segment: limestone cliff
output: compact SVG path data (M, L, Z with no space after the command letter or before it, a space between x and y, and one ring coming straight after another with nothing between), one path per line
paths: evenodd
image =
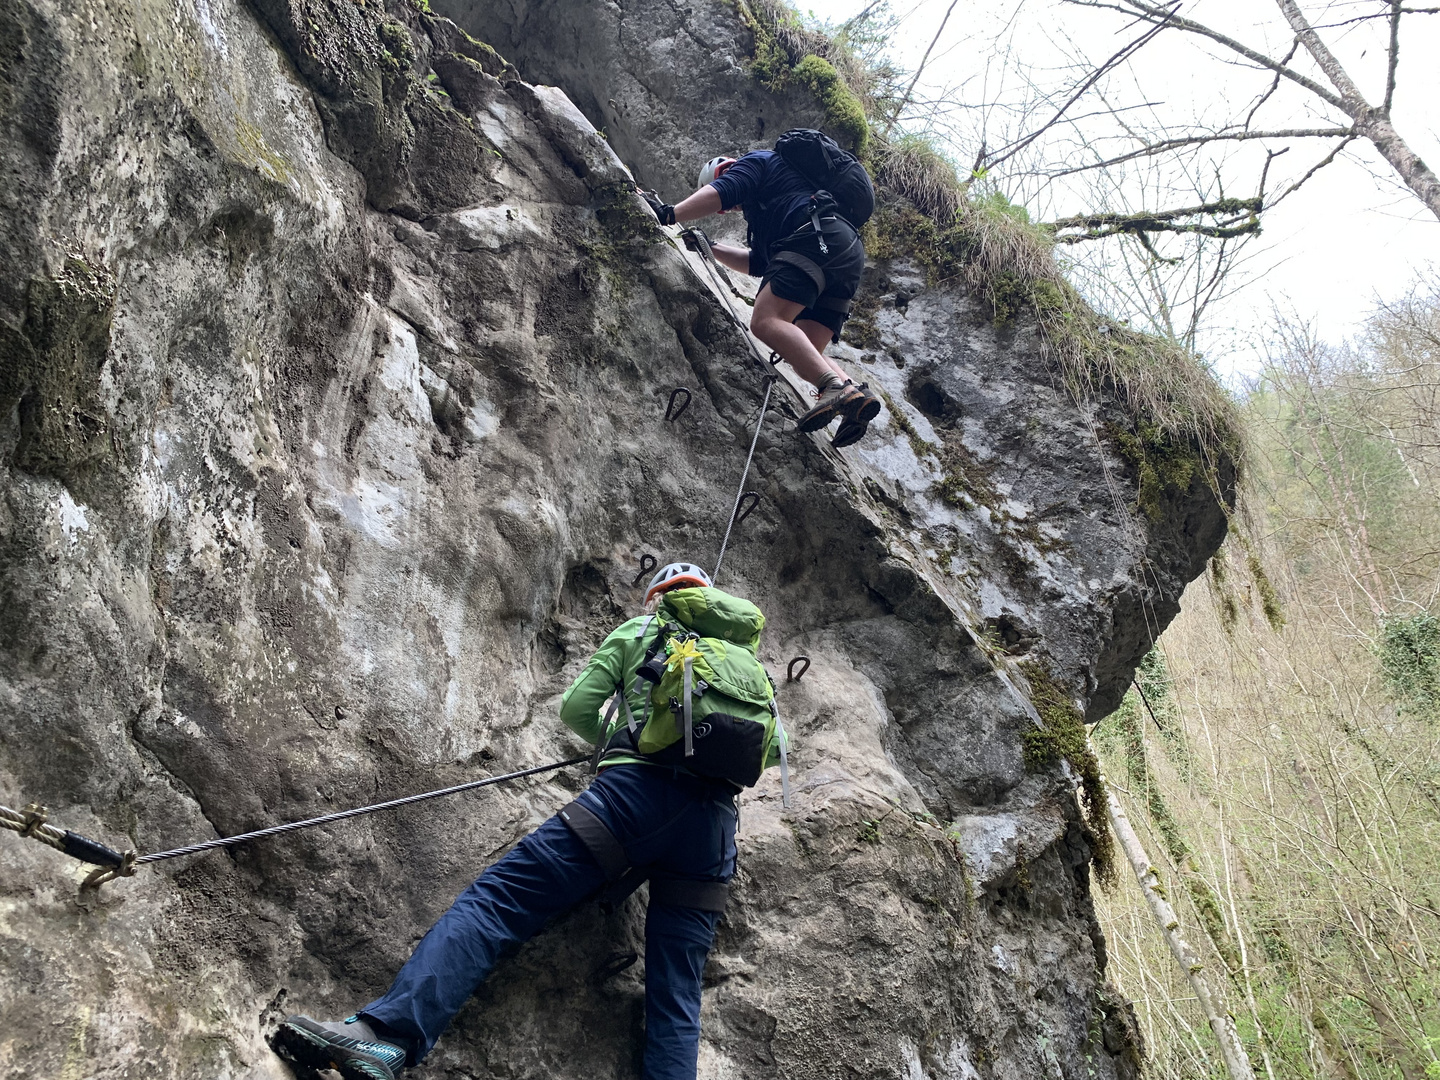
M636 608L641 554L714 563L762 396L762 378L722 300L630 194L630 172L679 196L696 154L746 146L819 113L804 97L767 96L744 71L748 32L728 4L454 8L471 33L404 0L0 0L0 765L0 803L44 802L64 826L146 852L552 760L579 749L556 719L558 696L608 629ZM795 808L783 812L774 777L743 799L741 873L707 979L702 1077L1133 1077L1138 1057L1126 1009L1104 985L1104 945L1089 904L1091 844L1060 747L1071 706L1103 715L1224 532L1224 508L1199 469L1135 512L1136 466L1104 432L1136 426L1120 399L1077 400L1061 385L1034 321L997 322L986 303L896 257L868 270L873 344L842 356L888 392L894 410L862 446L842 452L791 430L800 399L781 382L750 474L761 503L733 537L720 584L757 601L770 617L764 648L795 743ZM5 1077L288 1077L264 1037L287 1010L340 1015L381 990L427 925L480 869L585 783L578 770L150 869L81 904L77 864L11 833L0 834L0 1070ZM642 908L579 911L502 967L418 1075L434 1077L635 1075L641 965L608 975L641 939ZM661 418L671 389L685 384L695 400L676 423ZM786 661L803 652L814 662L800 682L783 682ZM697 127L680 106L721 99Z

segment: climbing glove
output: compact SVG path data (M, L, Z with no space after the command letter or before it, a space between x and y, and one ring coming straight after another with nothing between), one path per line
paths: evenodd
M685 246L690 252L697 252L701 250L699 238L703 237L707 245L713 247L713 241L702 230L696 229L692 229L685 231L682 235L682 239Z
M673 225L677 223L673 206L662 201L656 192L640 190L639 194L644 199L656 216L661 225Z

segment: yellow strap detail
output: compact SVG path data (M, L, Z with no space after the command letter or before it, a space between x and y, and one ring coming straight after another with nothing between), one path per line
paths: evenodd
M674 644L667 660L667 666L673 669L682 665L686 659L693 661L702 658L694 639L688 639Z

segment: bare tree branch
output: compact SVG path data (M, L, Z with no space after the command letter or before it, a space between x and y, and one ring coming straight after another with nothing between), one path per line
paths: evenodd
M1325 87L1275 60L1246 46L1242 43L1201 24L1137 0L1125 0L1125 7L1096 0L1064 0L1064 2L1081 6L1110 9L1129 15L1140 14L1153 24L1162 21L1175 28L1209 38L1261 66L1274 71L1304 87L1334 106L1344 108L1343 101Z
M1247 199L1220 199L1197 206L1164 211L1143 212L1130 214L1102 213L1062 218L1049 223L1057 232L1057 243L1075 243L1124 234L1141 235L1156 232L1185 233L1224 239L1234 238L1257 232L1260 227L1259 214L1263 208L1263 200L1260 196ZM1207 216L1222 218L1212 226L1184 220ZM1086 232L1065 234L1059 230L1083 228ZM1151 246L1150 251L1159 259L1159 255Z
M1392 17L1392 11L1383 12L1359 16L1353 18L1332 23L1314 24L1313 28L1317 30L1338 28L1383 18L1388 19ZM1440 14L1440 8L1408 8L1402 7L1399 11L1403 14Z
M1282 75L1277 71L1269 88L1258 100L1247 116L1243 126L1247 130L1259 110L1278 89ZM1286 66L1299 48L1299 43L1297 39L1292 44L1291 49L1280 62L1282 66Z
M1319 171L1333 162L1342 150L1359 136L1354 134L1349 134L1344 137L1331 151L1328 155L1311 168L1299 179L1291 184L1280 195L1270 202L1269 207L1272 208L1290 195L1294 193Z
M1391 0L1390 35L1388 50L1388 64L1386 86L1382 107L1383 112L1388 118L1390 114L1396 82L1398 64L1400 19L1402 14L1401 0Z
M1243 131L1176 138L1154 143L1123 155L1093 163L1064 168L1047 174L1053 178L1109 167L1140 158L1152 157L1183 147L1226 141L1242 142L1263 139L1310 138L1330 138L1354 135L1352 128L1321 128L1317 129L1286 129L1264 132L1251 132Z
M992 168L1018 153L1037 139L1046 131L1060 121L1068 109L1108 71L1131 56L1156 36L1165 26L1159 25L1118 51L1092 72L1047 122L1029 135L1001 149L996 157L986 163Z
M886 124L883 135L888 136L894 124L909 102L912 94L929 60L931 53L938 42L948 20L959 0L952 0L949 5L936 33L920 62L909 85L899 103L895 108Z
M1340 102L1335 102L1350 115L1355 117L1357 109L1366 105L1365 99L1344 68L1324 44L1310 25L1294 0L1277 0L1277 4L1299 39L1340 95Z

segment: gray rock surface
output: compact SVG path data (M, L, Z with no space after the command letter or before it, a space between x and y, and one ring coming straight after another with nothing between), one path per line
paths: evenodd
M644 0L627 3L576 4L565 0L434 0L434 9L489 43L520 69L527 81L559 85L630 166L641 183L677 200L694 189L700 163L719 154L736 154L770 144L789 126L821 126L824 112L804 90L796 88L777 95L761 87L745 67L755 43L736 4L712 0L690 3Z
M45 802L59 824L149 852L560 758L579 749L555 718L559 695L607 630L636 608L639 555L714 562L761 399L762 381L723 302L627 192L626 160L653 181L694 155L660 103L736 94L730 133L753 108L730 7L655 8L647 41L700 42L714 66L618 91L648 127L591 129L585 96L523 81L496 53L406 3L323 1L0 0L0 671L0 803ZM761 654L776 675L801 651L814 666L779 696L795 741L795 808L783 812L774 776L743 799L741 875L707 977L701 1077L1134 1077L1136 1052L1126 1006L1105 989L1103 943L1090 906L1089 846L1065 768L1026 771L1020 740L1036 723L1016 657L1037 659L1094 714L1106 709L1225 529L1210 490L1171 491L1158 525L1132 513L1134 477L1097 433L1119 405L1074 403L1058 388L1033 327L994 328L978 302L894 264L869 272L881 345L844 358L886 389L921 438L968 460L970 502L938 496L939 458L888 418L860 448L840 453L788 429L801 402L780 384L749 482L763 499L732 541L720 584L759 602L771 619ZM7 1077L286 1077L264 1038L287 1010L341 1016L379 990L463 884L585 783L575 771L148 869L81 901L78 864L10 833L0 834L0 1075ZM601 977L641 941L642 908L578 911L501 968L417 1075L435 1077L636 1075L642 967ZM660 419L672 387L696 391L678 423Z

